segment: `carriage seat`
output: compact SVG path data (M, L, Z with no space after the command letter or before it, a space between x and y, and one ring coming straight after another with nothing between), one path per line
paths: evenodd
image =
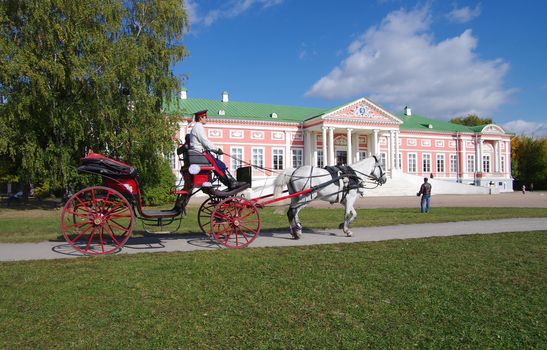
M87 156L81 159L81 164L78 168L79 173L80 172L97 174L111 178L129 178L133 179L137 178L138 174L137 170L133 167L129 165L104 156L96 153L89 153Z

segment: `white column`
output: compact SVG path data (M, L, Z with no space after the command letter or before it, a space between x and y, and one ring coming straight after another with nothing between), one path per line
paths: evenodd
M285 131L285 143L284 168L286 169L292 167L291 148L290 150L291 142L291 135L289 131Z
M372 151L371 149L372 155L376 155L379 151L378 144L378 137L379 131L380 130L377 129L373 130L373 132L372 149Z
M322 140L323 158L323 166L327 166L328 164L328 159L327 140L327 129L326 127L322 127Z
M480 163L481 165L481 162L479 162L480 152L480 142L481 142L478 136L476 136L475 139L475 164L475 171L477 172L481 172L482 165L481 167Z
M499 168L500 152L499 142L500 141L496 140L494 142L494 172L497 173L499 172Z
M480 172L484 172L485 169L483 167L483 142L485 142L481 139L483 138L479 139L479 166Z
M461 141L459 140L461 147L460 150L459 159L458 160L461 168L459 169L458 169L460 173L462 178L463 178L464 174L468 172L467 165L466 144L466 140L463 139L461 135L460 134Z
M328 145L329 151L328 149L329 155L328 159L329 159L328 165L335 165L335 161L334 142L334 129L333 127L329 127L329 140Z
M313 166L317 166L317 158L318 160L317 153L317 134L315 131L311 131L310 133L311 135L310 140L311 138L311 148L312 154L311 165Z
M399 167L400 162L402 165L402 159L400 159L399 140L400 140L399 135L399 131L395 131L395 145L396 163L395 168L399 170L401 170L400 165Z
M311 157L312 151L311 153L310 144L310 131L306 130L307 131L302 130L303 134L304 140L303 138L304 143L303 158L303 165L310 165L312 164Z
M395 169L395 162L396 158L395 147L395 132L394 130L390 130L389 139L388 151L389 155L389 163L390 167L389 170L391 170Z
M359 149L359 134L357 133L356 132L352 140L353 145L352 143L353 156L352 163L356 163L358 161Z
M511 146L511 141L507 141L509 142L505 142L506 151L506 155L505 166L506 167L505 172L506 177L510 179L511 177L511 172L512 170L511 165L512 167L511 162L512 161L511 154L512 149Z
M348 127L347 132L347 164L352 164L352 133L353 129L349 129Z

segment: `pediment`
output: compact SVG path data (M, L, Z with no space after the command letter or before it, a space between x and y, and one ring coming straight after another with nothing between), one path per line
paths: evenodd
M401 120L374 103L365 98L360 99L343 106L337 108L324 114L321 119L330 120L340 120L378 124L376 123L385 124L402 124L402 120Z
M505 131L500 126L493 124L488 124L490 125L486 125L481 131L482 133L487 134L505 134Z

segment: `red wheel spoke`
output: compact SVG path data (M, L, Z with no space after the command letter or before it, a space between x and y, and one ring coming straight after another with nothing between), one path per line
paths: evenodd
M90 231L88 230L94 226L90 225L89 224L88 228L87 228L76 236L72 241L71 239L69 243L72 242L72 243L76 243L78 239L84 235L87 231Z
M239 231L243 237L244 237L247 242L247 244L250 242L243 230L239 230Z
M107 225L110 230L111 231L107 230L106 230L108 234L116 244L118 246L122 245L121 244L117 239L115 236L115 235L112 229L108 223L107 224Z
M63 226L66 228L79 227L80 227L84 225L88 225L91 223L87 222L80 222L82 223L77 223Z
M96 227L94 227L91 233L87 244L86 247L85 251L88 252L95 232L96 231Z
M240 225L240 227L242 227L248 230L248 231L252 231L251 232L256 234L258 231L249 227L248 227L244 225Z

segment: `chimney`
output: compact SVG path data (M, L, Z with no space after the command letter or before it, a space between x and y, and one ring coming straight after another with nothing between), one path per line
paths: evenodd
M227 91L224 91L222 94L222 102L228 102L229 100L229 96Z
M411 108L407 106L405 106L404 109L404 115L407 116L411 116Z
M187 90L184 88L182 88L179 94L180 99L185 100L187 99Z

